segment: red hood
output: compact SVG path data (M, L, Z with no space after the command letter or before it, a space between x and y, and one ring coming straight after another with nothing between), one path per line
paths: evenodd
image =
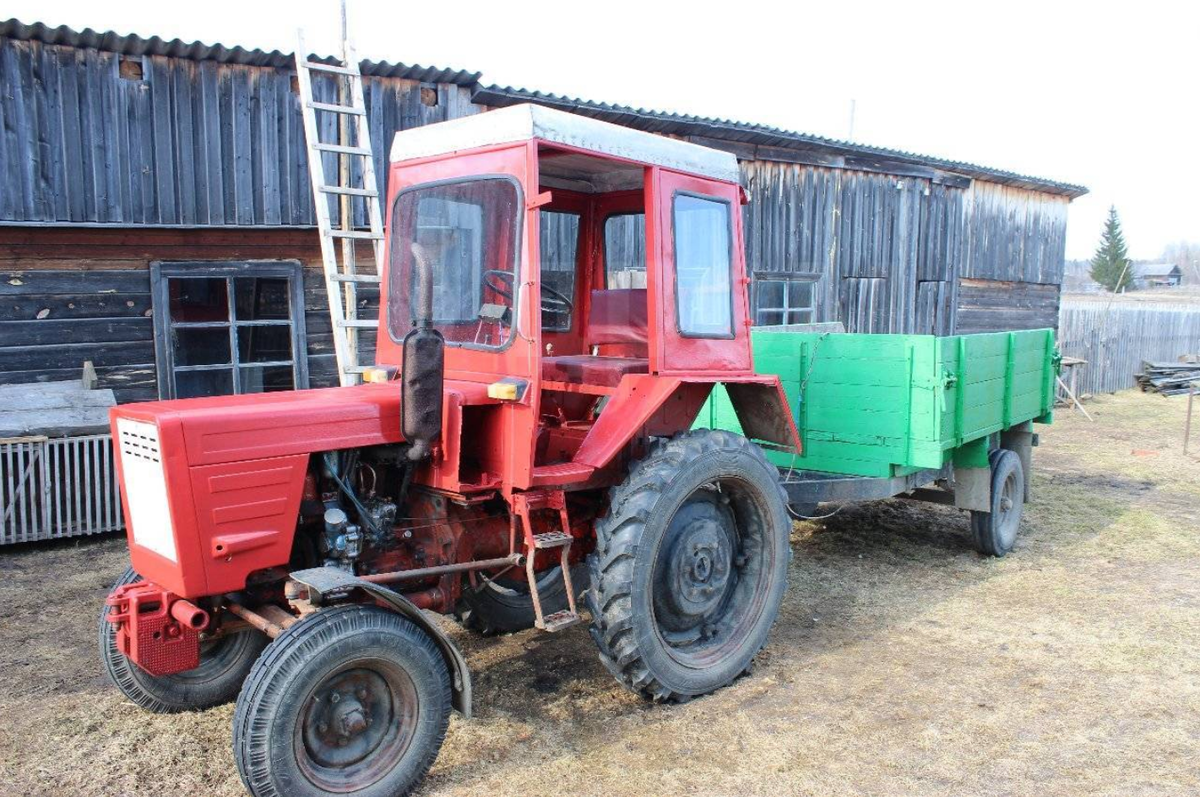
M403 442L400 427L400 385L396 383L189 399L122 405L109 410L115 434L116 419L122 417L154 423L165 436L176 430L184 441L187 463L193 466L274 457L354 447Z

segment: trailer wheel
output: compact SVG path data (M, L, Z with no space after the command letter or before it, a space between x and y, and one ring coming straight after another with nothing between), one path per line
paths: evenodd
M451 706L450 674L435 642L412 622L394 612L373 606L347 605L320 611L291 627L271 643L250 674L236 707L233 729L234 754L243 783L254 797L280 797L293 794L324 795L353 793L361 797L408 794L424 776L437 755L446 732Z
M476 589L464 583L463 594L454 612L464 627L486 636L524 630L534 627L535 613L523 569L518 571L520 575L516 577L502 577L480 583ZM556 566L538 574L538 591L544 614L548 615L569 608L561 567ZM587 583L588 573L586 565L571 566L571 580L577 591L582 592Z
M243 631L201 644L199 666L192 670L165 676L153 676L141 669L117 649L115 628L105 619L108 611L106 606L100 613L98 635L100 657L108 678L131 702L154 713L173 713L205 709L232 701L236 698L248 673L269 640L264 634L253 630ZM115 584L113 589L142 579L130 567Z
M775 621L786 585L790 523L778 471L749 439L726 431L694 430L658 444L645 459L635 463L625 481L611 490L609 513L597 523L597 551L588 558L592 581L586 598L593 617L591 632L606 666L628 689L654 700L684 700L717 690L746 671Z
M1012 451L998 449L991 457L991 512L971 511L971 526L975 547L982 554L1001 558L1013 549L1016 540L1024 504L1024 477L1020 457Z

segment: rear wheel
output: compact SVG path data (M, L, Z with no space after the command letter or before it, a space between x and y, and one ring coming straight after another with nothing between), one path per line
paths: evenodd
M778 612L786 582L790 522L776 468L768 462L760 449L745 438L726 431L696 430L659 444L646 458L635 464L625 482L611 491L609 513L597 523L597 550L589 559L592 584L587 596L593 619L591 630L604 664L627 688L654 700L683 700L721 688L746 670L764 643Z
M376 607L354 605L322 610L289 628L272 643L255 666L240 697L234 719L233 746L243 784L254 797L300 794L315 795L352 794L365 797L408 794L422 779L438 753L447 728L451 703L451 684L446 665L434 641L410 621L393 612Z
M1003 558L1014 547L1018 532L1024 504L1024 476L1020 458L1016 453L1006 450L997 450L991 457L991 512L971 511L971 525L974 545L981 554Z
M248 673L269 639L257 630L248 630L201 642L199 666L193 670L164 676L153 676L138 667L116 647L116 629L107 620L108 607L104 607L99 620L98 636L100 657L109 678L133 703L155 713L171 713L204 709L232 701L236 698ZM113 589L142 579L130 567L118 580Z

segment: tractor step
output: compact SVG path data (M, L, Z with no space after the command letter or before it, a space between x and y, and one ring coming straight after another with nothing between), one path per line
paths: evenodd
M576 605L576 594L572 582L569 555L573 539L570 533L571 525L566 505L565 494L562 490L534 490L515 494L512 499L513 523L520 523L523 533L526 550L525 569L535 615L535 627L548 632L555 632L571 626L580 621ZM563 610L544 615L538 585L538 575L535 570L536 550L559 549L559 564L569 607ZM548 510L557 512L561 526L560 530L534 533L531 514L537 510Z
M533 535L534 547L537 549L545 549L571 545L573 541L573 537L569 534L561 531L550 532Z
M537 627L548 632L557 632L578 624L582 619L578 613L568 609L553 613L545 617L537 623Z

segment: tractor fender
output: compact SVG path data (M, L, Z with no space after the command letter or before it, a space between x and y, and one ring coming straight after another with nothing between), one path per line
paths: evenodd
M402 595L382 585L366 581L338 568L318 567L290 573L290 578L308 588L310 601L319 605L332 597L338 597L357 590L408 619L426 632L437 645L452 677L452 705L466 718L472 717L472 686L470 672L464 657L447 635L414 604Z
M795 422L778 376L749 374L717 377L691 376L626 375L582 443L574 458L575 462L598 468L606 466L639 431L660 436L670 436L690 428L715 384L724 385L746 436L800 452L801 443Z
M741 381L726 380L723 384L745 436L751 439L769 442L787 449L794 449L796 454L802 454L802 446L794 416L777 376L769 380Z

